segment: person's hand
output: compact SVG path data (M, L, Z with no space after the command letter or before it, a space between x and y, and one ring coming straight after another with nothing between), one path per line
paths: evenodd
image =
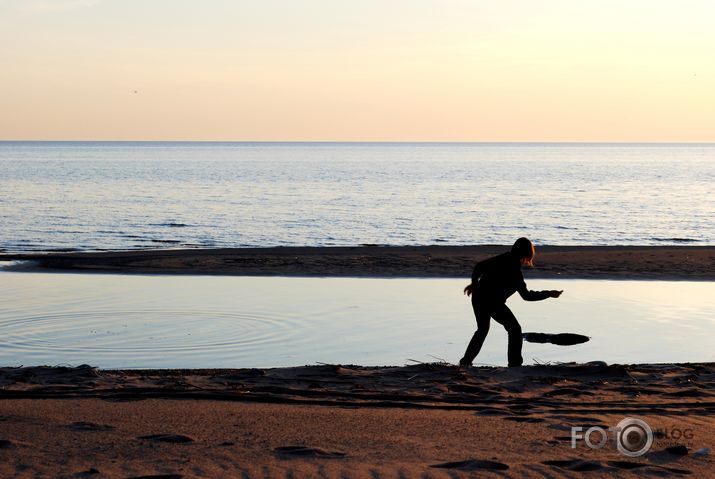
M473 286L471 283L465 287L464 290L464 295L465 293L468 297L471 296L471 295L473 291Z
M563 290L551 290L550 293L551 297L554 298L558 298L563 292Z

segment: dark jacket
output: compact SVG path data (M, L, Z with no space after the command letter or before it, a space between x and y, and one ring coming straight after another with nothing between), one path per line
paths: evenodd
M551 295L548 291L536 291L528 290L522 273L520 260L510 252L487 259L476 264L472 274L473 296L475 301L503 304L517 290L523 299L529 301L537 301L545 299Z

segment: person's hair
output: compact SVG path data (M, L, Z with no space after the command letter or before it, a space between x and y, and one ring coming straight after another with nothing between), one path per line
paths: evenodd
M521 260L523 264L528 266L533 267L534 263L535 252L535 248L533 244L527 237L518 238L512 247L511 252Z

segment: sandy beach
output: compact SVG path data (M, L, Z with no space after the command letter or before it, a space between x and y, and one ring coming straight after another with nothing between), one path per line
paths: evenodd
M482 1L140 2L97 0L0 0L0 85L3 96L0 120L0 479L222 479L715 478L715 27L715 2Z
M519 368L479 367L463 370L445 363L416 363L405 366L379 367L322 364L289 368L210 370L100 370L91 366L0 368L0 477L227 478L358 478L581 477L585 472L595 477L712 477L715 418L715 367L712 363L616 365L602 362L534 365ZM31 260L42 269L136 273L316 276L467 277L475 261L508 249L504 246L446 247L363 247L347 248L295 248L143 251L2 256L6 260ZM527 277L715 280L715 247L551 247L540 247L537 267L527 272ZM654 443L647 454L630 458L618 452L613 431L603 449L589 449L581 439L572 448L572 427L610 429L629 416L645 420L654 431Z
M172 478L219 477L451 478L474 477L580 477L584 471L592 471L593 477L713 477L713 447L715 364L653 365L608 365L598 363L459 370L452 366L437 363L383 368L325 365L292 368L225 370L101 371L94 368L0 368L0 477L153 477ZM612 427L625 417L643 418L655 432L654 444L643 457L628 458L618 452L611 437L603 449L591 450L581 441L571 448L571 427Z
M260 275L299 276L434 277L469 277L475 262L508 250L510 246L483 245L479 246L423 246L405 247L383 246L329 247L287 247L263 248L150 250L106 252L27 254L1 254L0 260L29 260L46 269L140 273ZM715 280L715 246L539 246L537 250L536 267L525 272L527 277L542 278L632 279L661 279Z

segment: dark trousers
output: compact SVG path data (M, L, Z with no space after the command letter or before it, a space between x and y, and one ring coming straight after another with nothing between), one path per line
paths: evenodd
M508 334L508 366L519 366L523 363L523 359L521 355L522 345L522 330L517 320L509 308L504 303L492 304L478 300L473 294L472 302L477 324L477 329L467 347L464 357L460 360L460 364L471 364L478 354L489 331L490 325L490 318L501 324L506 330Z

